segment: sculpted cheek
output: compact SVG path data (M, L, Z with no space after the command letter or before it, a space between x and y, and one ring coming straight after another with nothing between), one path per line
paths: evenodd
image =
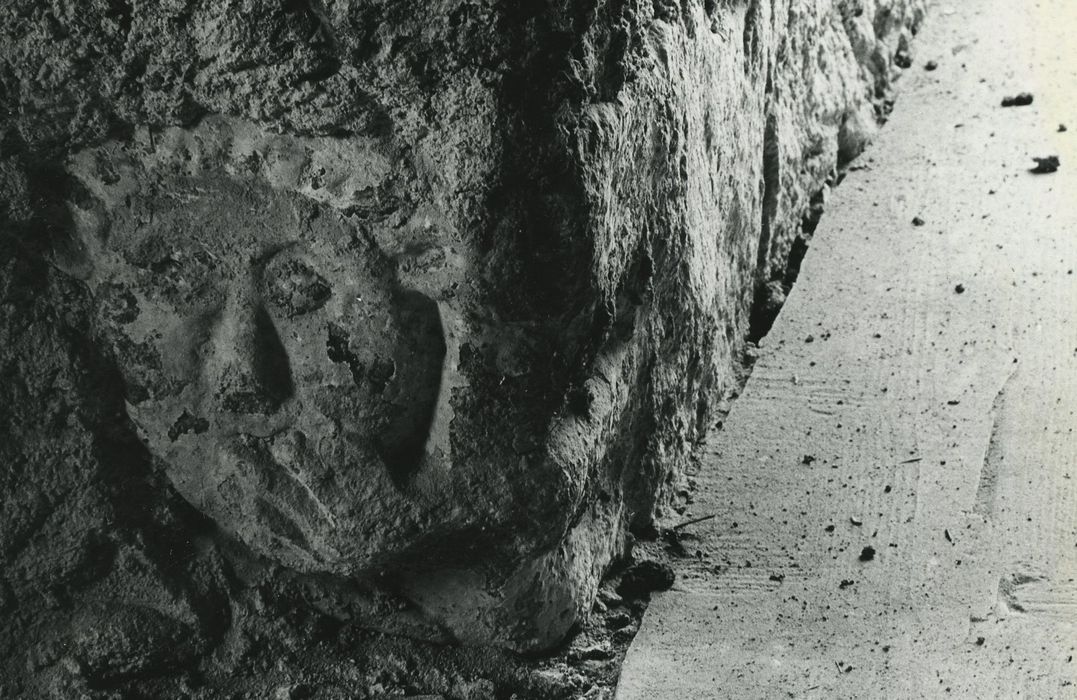
M178 394L189 380L194 342L198 335L196 330L177 323L177 319L146 299L139 290L121 276L100 285L95 294L97 332L111 356L114 364L124 379L126 399L135 405L148 400L158 400Z
M177 380L183 382L195 381L208 349L212 328L216 313L211 310L200 315L185 319L180 319L161 330L162 338L159 347L163 371Z
M181 383L167 376L162 367L161 358L155 343L151 340L137 341L123 334L113 333L110 344L114 359L125 381L125 398L134 405L150 399L158 399L178 393L181 388Z

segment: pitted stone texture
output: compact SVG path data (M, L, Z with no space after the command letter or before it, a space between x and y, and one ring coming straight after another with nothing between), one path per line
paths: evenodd
M589 35L596 47L604 41L628 47L616 60L595 68L597 74L614 77L615 90L584 105L576 134L588 215L586 231L594 242L593 275L598 293L615 318L606 347L621 366L611 374L619 377L614 409L640 421L639 433L647 437L631 443L628 462L636 465L625 486L636 523L662 508L669 493L669 477L707 422L713 397L730 386L731 359L739 355L754 289L783 278L790 250L815 194L826 188L838 165L857 155L876 128L875 114L894 77L891 56L906 43L924 15L923 2L756 2L683 6L655 2L652 20L627 27L596 22Z
M91 493L102 477L76 458L98 433L144 440L113 460L125 474L148 474L163 503L175 492L212 523L211 538L249 548L276 566L310 575L371 577L417 602L428 617L458 638L532 650L553 646L587 612L605 567L624 550L626 530L662 515L691 445L708 425L712 401L729 385L755 287L777 275L811 196L871 133L873 108L891 81L890 57L921 17L920 0L542 4L438 2L299 2L42 3L16 0L0 8L0 93L8 107L0 117L5 233L26 259L46 257L59 269L40 293L50 313L34 327L64 349L32 358L33 342L4 343L5 389L70 371L77 350L94 359L83 372L107 407L45 448L32 424L11 422L20 459L5 462L5 480L22 481L0 529L56 540L51 529L132 533L131 547L155 551L157 514L99 522L34 481L60 468L64 494ZM32 557L37 569L9 569L13 592L53 575L83 591L115 564L54 566L44 545ZM19 339L28 323L27 281L4 271L6 328ZM58 417L88 388L76 383L38 413ZM99 499L108 504L125 499L120 479ZM163 586L184 567L158 572Z

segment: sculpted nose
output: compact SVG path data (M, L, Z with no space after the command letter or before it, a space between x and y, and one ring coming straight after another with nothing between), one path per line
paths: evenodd
M207 367L211 386L222 408L227 411L248 414L268 414L274 412L294 392L287 355L272 321L261 302L248 285L238 285L230 293L223 313L214 334L213 352Z

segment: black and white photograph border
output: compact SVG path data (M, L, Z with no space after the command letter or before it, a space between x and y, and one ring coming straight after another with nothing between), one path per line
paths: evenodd
M1077 324L1077 143L1077 5L1067 0L521 0L7 0L0 5L0 698L251 700L701 700L731 698L1077 698Z

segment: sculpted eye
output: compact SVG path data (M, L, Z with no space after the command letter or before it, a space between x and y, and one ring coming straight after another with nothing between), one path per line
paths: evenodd
M313 311L321 307L331 295L331 289L327 281L304 262L293 258L285 258L272 260L266 267L265 274L266 298L286 315L292 317Z
M127 325L134 321L141 312L136 298L127 286L115 282L111 282L102 286L98 293L98 310L103 319L114 325Z

